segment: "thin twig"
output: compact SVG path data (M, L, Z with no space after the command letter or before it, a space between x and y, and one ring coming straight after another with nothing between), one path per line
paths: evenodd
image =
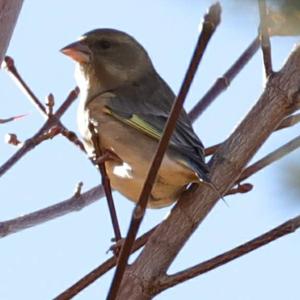
M54 115L53 112L53 107L54 103L50 103L51 108L50 109L50 113L30 88L20 74L15 65L13 58L6 56L4 60L5 64L3 65L16 82L20 88L25 94L28 98L37 108L43 117L47 118L51 118L56 120L57 125L61 127L62 134L73 143L77 146L83 151L86 152L83 145L74 132L70 132L62 123L60 119L62 115L69 107L69 102L73 102L78 96L79 92L79 88L75 87L69 94L64 102L60 107ZM53 96L51 93L48 97L48 102L54 102Z
M296 216L298 217L292 219L273 229L235 248L215 257L194 266L183 271L177 273L173 275L166 276L160 280L158 284L157 293L185 281L195 277L212 270L227 263L252 251L288 234L295 232L300 226L300 216Z
M169 141L183 106L184 101L188 92L197 69L208 43L220 21L221 8L218 3L211 6L208 13L204 17L203 28L198 40L194 53L179 93L174 103L169 117L165 126L163 134L154 157L152 161L150 169L148 173L140 196L137 204L133 212L131 221L127 236L121 251L116 270L108 295L107 299L112 300L116 298L126 267L129 255L139 228L144 216L149 196L151 192L157 173L162 161L165 152L168 146Z
M74 284L66 290L56 297L55 296L54 300L67 300L72 298L95 281L104 274L110 270L115 266L117 262L117 258L114 256L109 259L93 270ZM151 235L157 227L157 225L137 239L136 240L132 248L131 253L133 253L142 247L147 241Z
M300 113L299 113L297 114L296 114L289 116L284 119L283 120L276 129L277 130L279 130L287 128L292 126L295 125L300 122Z
M225 196L233 195L239 193L246 193L250 192L253 188L253 185L249 183L245 183L243 184L239 184L235 187L231 189L227 192Z
M0 222L0 237L5 237L12 234L37 225L41 224L59 217L63 216L68 213L78 211L87 206L93 203L104 195L104 191L102 186L98 186L93 188L86 192L79 195L75 195L68 199L43 209L25 215L17 218L5 221Z
M223 143L219 143L219 144L214 145L207 148L206 147L204 151L205 155L205 156L209 156L215 153L217 150L222 144Z
M51 127L57 123L57 121L69 107L74 101L77 97L78 93L76 93L74 89L68 96L67 98L53 116L47 119L47 120L42 127L38 130L36 134L34 134L32 138L27 139L23 144L21 148L8 159L0 168L0 177L14 165L26 154L42 141L39 140L39 137L49 130Z
M9 73L17 83L27 96L30 101L34 104L42 115L47 117L47 112L45 107L32 91L20 75L15 65L13 58L6 56L4 59L4 68L6 68Z
M267 18L268 18L267 12L266 1L264 0L257 0L258 2L259 8L260 22L259 31L261 43L261 49L262 49L265 72L266 77L269 77L273 72L272 65L271 46L269 34Z
M90 122L88 126L89 130L91 134L91 139L94 147L95 157L95 161L101 176L102 184L104 188L106 198L109 209L110 214L114 232L115 236L115 240L116 242L120 240L121 238L121 233L120 228L112 195L111 185L110 184L110 180L107 174L105 165L104 161L102 162L97 162L97 159L103 157L103 152L100 145L99 139L99 135L96 131L94 125Z
M195 105L188 114L193 123L221 93L228 88L232 81L251 59L257 51L259 47L260 43L259 39L257 36L248 47L234 63L224 74L223 76L219 77L216 81L201 99Z
M54 219L65 215L72 212L79 211L87 206L92 204L104 196L105 194L102 184L91 189L86 192L79 195L76 193L70 198L66 200L60 202L54 205L44 208L34 212L26 214L20 217L0 222L0 239L7 236L38 225L43 224ZM237 188L234 188L228 191L226 195L230 195L238 193L244 193L250 191L252 185L248 183L242 184Z
M239 183L265 167L278 160L293 151L300 147L300 136L298 136L269 154L264 157L258 161L246 168L242 173L237 182Z
M288 128L293 126L299 123L300 121L300 113L285 117L282 121L274 131L274 132L279 130ZM213 154L217 151L218 147L222 145L222 143L218 143L220 144L216 144L207 148L205 148L205 155L208 156L212 155Z
M22 118L26 116L28 114L21 114L23 115L18 115L8 118L4 119L0 119L0 124L2 124L17 120Z

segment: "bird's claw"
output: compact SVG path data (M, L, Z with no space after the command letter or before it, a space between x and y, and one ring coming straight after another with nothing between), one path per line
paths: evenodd
M112 251L115 257L118 257L120 253L122 248L125 241L125 240L126 239L122 238L117 241L116 242L114 238L113 237L112 241L115 242L107 251L107 253L110 251Z
M117 162L121 164L123 163L122 159L115 153L112 150L106 149L101 156L94 159L94 161L96 164L100 164L105 162L108 161L113 161Z

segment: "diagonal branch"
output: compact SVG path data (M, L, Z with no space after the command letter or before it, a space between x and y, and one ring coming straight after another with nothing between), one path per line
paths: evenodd
M297 114L296 114L289 116L282 121L276 129L277 130L284 129L292 126L295 125L300 122L300 113L299 113Z
M108 295L107 299L112 300L116 298L118 292L131 250L133 244L144 215L148 200L150 194L158 171L173 131L176 125L176 122L180 114L186 97L194 77L199 64L202 58L209 41L220 21L221 8L219 4L214 4L210 9L208 13L204 18L203 28L198 40L195 50L181 88L171 110L170 115L166 123L163 134L153 159L137 204L133 212L131 221L127 236L121 251L116 270Z
M283 119L274 131L274 132L279 130L288 128L293 126L299 123L300 121L300 113L292 115L291 115ZM218 143L220 144L216 144L207 148L205 148L205 155L208 156L214 154L217 150L222 144L223 143Z
M280 158L294 150L298 147L300 147L300 137L298 137L271 153L252 165L245 169L241 176L238 180L237 183L247 178L255 173L259 171L263 168L279 159L279 152L280 154ZM77 288L73 291L78 293L84 288L88 285L88 284L83 287L80 282L86 282L86 278L89 278L89 284L90 284L99 278L99 277L105 273L97 273L98 277L93 271L87 275L78 282L72 286ZM249 191L252 189L252 185L246 183L230 190L225 195L231 195L237 193L244 193ZM101 270L106 266L106 262L96 268ZM94 275L93 277L89 277L92 272ZM112 267L116 264L114 263ZM79 286L81 287L79 290ZM68 290L72 288L70 287ZM1 222L0 227L1 229ZM146 244L146 239L145 242ZM70 298L65 298L68 299Z
M79 195L75 195L68 199L48 207L20 217L11 220L0 222L0 237L4 237L9 235L20 231L46 222L58 217L60 217L68 213L78 211L84 207L93 203L105 194L102 186L97 186L84 193Z
M256 104L227 140L218 149L211 162L211 180L222 194L229 190L250 160L283 119L291 114L299 107L300 101L299 87L300 83L300 46L290 56L282 70L269 78L265 91ZM151 236L138 258L128 269L123 280L118 299L127 299L132 291L136 291L136 298L131 299L149 299L154 296L153 289L155 283L168 269L180 250L191 235L208 214L216 203L218 197L207 185L199 185L182 196L168 216Z
M42 141L38 138L44 133L50 129L53 125L57 124L57 121L64 113L75 100L78 95L78 91L79 90L75 89L70 92L70 93L67 98L52 117L49 117L42 127L41 127L35 135L29 139L26 140L20 149L7 160L0 168L0 177L13 166L26 154L30 151L37 145Z
M72 298L104 274L110 270L115 266L117 262L117 258L114 256L109 259L93 270L58 296L53 299L56 300L67 300ZM130 253L133 253L142 247L147 241L151 235L157 227L157 225L150 230L137 239L136 239Z
M58 296L54 300L65 300L70 299L75 296L111 269L116 265L117 261L115 257L112 257L100 265L95 269L90 272ZM155 230L159 225L157 225L144 234L139 238L135 242L131 250L131 254L146 244L150 236ZM234 191L230 191L226 194L232 194L238 192L243 193L247 192L252 189L251 184L245 184L240 186L240 190ZM1 229L1 222L0 227Z
M193 123L221 93L226 89L227 89L233 80L251 59L257 51L259 47L260 43L259 38L255 38L245 51L241 55L234 63L223 75L224 76L219 77L216 81L201 99L195 105L188 114Z
M25 94L28 98L44 117L48 117L47 112L45 107L32 91L20 75L15 65L14 61L11 57L7 56L4 59L3 67L5 68L16 82L20 88Z
M246 254L255 250L288 234L295 232L300 226L300 215L267 232L237 247L226 252L194 266L170 276L166 276L161 279L157 288L158 289L156 293L167 289L171 287L205 273L223 265L229 262Z
M20 88L41 114L41 115L47 119L51 118L56 120L56 125L60 127L61 134L66 137L69 141L73 143L77 146L84 152L86 152L82 143L77 137L75 133L68 130L62 123L60 119L63 113L68 109L69 105L67 99L57 111L55 115L52 112L54 104L54 98L52 94L49 95L48 100L51 99L51 107L49 107L50 111L48 112L46 108L30 88L25 81L18 71L12 58L7 55L4 60L4 67L15 81ZM68 97L76 99L79 93L79 88L75 87L71 92ZM50 105L49 103L46 105Z
M286 155L299 148L300 146L300 136L298 136L282 146L267 155L244 170L241 175L238 179L238 183L246 179L255 173L269 165L274 162L280 159Z
M22 118L26 116L28 114L21 114L23 115L18 115L11 117L3 119L0 119L0 124L2 124L14 121Z
M91 139L95 150L95 161L101 176L102 181L102 185L104 189L107 202L109 209L110 214L114 232L115 236L115 241L117 242L122 239L121 238L121 233L119 224L113 199L112 194L111 186L110 184L110 180L107 174L104 161L100 162L97 162L99 158L103 158L103 154L104 155L100 146L99 139L99 133L96 133L94 125L90 122L88 126L91 134Z

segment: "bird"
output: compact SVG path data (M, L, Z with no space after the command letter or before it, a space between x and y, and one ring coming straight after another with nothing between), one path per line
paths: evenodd
M175 95L169 86L161 77L155 69L150 57L144 47L132 36L119 30L106 28L100 28L85 33L77 40L61 49L61 52L75 61L75 78L80 90L80 100L77 116L78 127L86 149L90 155L95 151L89 124L93 124L97 134L102 153L110 153L110 159L105 160L105 167L112 187L133 202L137 202L141 193L154 154L156 150L175 99ZM193 183L199 184L209 182L209 168L205 161L204 146L194 131L190 120L184 108L178 119L147 203L147 208L160 208L168 206L176 202L184 191Z

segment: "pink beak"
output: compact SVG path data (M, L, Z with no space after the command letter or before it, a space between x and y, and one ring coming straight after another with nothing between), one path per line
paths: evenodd
M79 41L70 44L60 50L62 53L68 56L77 62L82 63L87 63L91 60L90 59L91 52L88 46L81 41Z

